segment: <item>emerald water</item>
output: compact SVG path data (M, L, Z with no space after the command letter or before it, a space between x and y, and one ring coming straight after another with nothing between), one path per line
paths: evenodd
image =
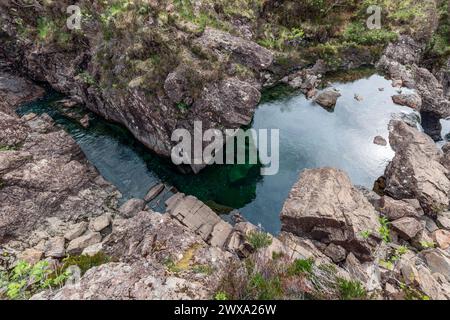
M251 223L260 224L266 231L277 234L280 229L279 213L290 190L303 169L329 166L341 169L348 173L354 184L371 188L375 180L382 175L388 162L392 159L394 154L390 146L381 146L373 144L374 137L379 135L388 139L388 124L393 114L414 113L411 109L395 105L390 97L397 93L388 80L378 75L372 76L349 83L334 83L333 86L341 92L342 96L338 101L334 112L329 112L298 94L264 100L257 109L252 126L256 129L280 129L280 172L273 176L261 176L258 166L235 165L213 166L206 169L197 175L183 175L167 161L158 157L147 150L124 129L117 125L109 123L92 114L89 128L85 129L70 116L57 107L57 103L62 97L56 94L49 94L46 98L23 106L17 111L21 114L31 112L48 114L71 134L80 146L89 160L105 178L114 184L123 194L123 201L134 197L143 198L152 185L162 181L182 192L196 196L218 211L227 212L237 208ZM356 93L364 99L358 102L355 98Z

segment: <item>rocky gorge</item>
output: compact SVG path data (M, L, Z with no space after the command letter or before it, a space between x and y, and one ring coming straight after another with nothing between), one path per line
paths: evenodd
M0 258L0 298L51 299L420 299L450 299L450 148L447 143L442 149L433 141L441 138L436 121L423 132L403 119L393 119L389 125L389 143L395 154L373 191L354 185L344 171L329 167L304 170L290 192L280 213L282 227L280 235L269 235L237 214L232 221L225 221L207 205L193 196L178 192L165 201L163 213L150 209L147 202L162 188L151 189L147 199L132 199L122 204L117 188L105 180L89 162L75 141L47 115L28 114L20 117L14 111L20 104L39 98L45 91L26 77L45 83L106 118L121 123L149 148L166 157L170 149L169 132L179 126L189 128L196 117L207 120L211 127L237 127L249 124L260 98L260 89L279 82L288 84L329 110L335 106L340 94L332 89L319 92L322 75L334 67L320 56L309 66L298 65L298 70L281 71L273 51L251 41L251 19L231 22L238 35L208 27L198 31L193 23L176 21L176 39L190 48L181 55L186 59L173 70L164 70L165 78L150 96L143 87L145 74L160 74L147 70L127 83L127 88L97 82L120 80L128 65L119 63L123 57L110 57L116 64L112 74L105 72L91 56L100 54L101 40L92 24L86 36L93 45L82 50L54 51L53 44L34 43L18 35L18 25L11 11L20 2L1 4L2 41L0 80ZM442 119L449 116L444 70L430 70L421 65L426 50L424 40L439 27L437 20L419 34L409 33L389 42L377 61L377 68L388 75L394 86L410 88L414 92L391 97L395 102L419 111L424 118ZM31 278L19 283L10 274L25 262L30 268L45 260L51 285L41 285ZM142 54L138 41L119 32L123 46L134 43L130 56ZM347 53L341 56L343 65L354 69L362 59L354 50L349 60ZM162 46L167 40L146 39L165 54L174 50ZM58 12L58 7L44 7L38 1L32 10ZM437 2L431 0L427 18L435 19ZM72 270L65 285L54 281L68 270ZM210 74L218 64L223 67L218 78ZM197 79L188 79L193 71L205 72ZM150 7L162 7L161 3L148 1ZM77 73L81 65L91 73ZM162 17L152 21L161 27ZM200 92L191 86L200 84ZM165 8L174 11L169 2Z

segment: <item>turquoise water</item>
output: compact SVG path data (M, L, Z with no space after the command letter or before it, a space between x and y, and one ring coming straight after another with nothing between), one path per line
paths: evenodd
M330 166L346 170L354 184L371 188L375 180L382 175L388 162L392 159L394 154L389 146L384 147L373 144L374 137L378 135L388 138L388 124L393 114L404 113L413 113L411 109L395 105L390 97L398 92L391 86L389 81L378 75L350 83L336 83L332 85L342 93L334 112L329 112L298 94L263 102L256 112L252 127L256 129L280 129L280 172L273 176L261 176L258 166L235 165L213 166L206 169L198 175L182 175L167 160L159 158L147 150L124 129L117 125L109 123L91 114L91 126L86 130L75 121L58 110L56 101L62 97L52 94L42 100L23 106L18 113L34 112L39 113L47 112L75 138L91 162L107 180L111 181L122 192L124 200L134 197L142 198L151 186L161 181L176 187L179 191L196 196L222 212L236 208L251 222L262 225L268 232L277 233L280 229L279 213L292 185L296 182L301 171L306 168ZM355 94L362 96L364 101L356 101Z

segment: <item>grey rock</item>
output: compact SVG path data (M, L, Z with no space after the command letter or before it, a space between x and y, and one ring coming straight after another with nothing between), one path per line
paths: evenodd
M231 227L226 226L218 215L202 202L192 196L184 196L174 195L172 200L168 199L169 206L167 212L174 218L203 238L206 241L210 240L211 236L214 235L213 239L215 243L221 245L224 243L224 239L219 239L217 232L220 230L226 231L225 237L231 233ZM216 225L218 229L214 232ZM177 203L173 204L174 200Z
M376 207L379 211L385 214L389 220L393 221L401 218L408 217L420 217L424 215L423 209L421 207L419 201L415 199L395 200L387 196L383 196L379 203L379 207Z
M384 138L380 136L376 136L373 141L374 144L382 146L387 146L388 142L387 144L386 138L385 140Z
M424 256L427 264L430 269L433 273L438 273L446 277L447 281L450 281L450 257L443 251L439 249L433 249L435 250L428 251L424 253Z
M15 116L15 108L21 104L35 100L43 96L45 92L42 88L19 76L4 72L0 70L0 112Z
M328 110L333 110L336 105L338 99L341 95L340 93L334 90L328 90L321 93L315 98L315 102L321 106Z
M19 261L24 261L30 264L30 265L34 265L38 262L40 261L44 254L44 252L40 250L38 250L34 248L30 248L21 252L17 257Z
M128 218L132 217L144 209L145 205L146 205L144 200L140 199L130 199L119 208L119 213L124 217Z
M64 237L57 237L47 240L47 241L45 245L45 255L46 257L57 258L61 258L65 256L65 241Z
M434 142L425 134L415 129L400 121L394 120L390 124L390 143L396 153L394 158L387 168L385 173L386 181L385 193L395 199L418 199L426 214L434 215L438 211L446 210L449 205L450 180L447 178L448 170L439 163L441 155Z
M448 249L450 246L450 231L444 230L435 230L437 231L433 232L432 237L434 241L439 247L440 248L444 250Z
M300 236L307 236L327 244L332 243L340 246L353 253L360 259L367 261L373 259L372 254L380 239L379 234L380 225L378 219L378 214L362 193L355 188L346 174L342 171L330 168L321 168L323 169L306 170L302 173L299 180L292 189L281 212L282 230ZM370 234L369 239L363 236L366 232Z
M397 232L400 237L406 240L409 240L415 237L419 232L423 230L423 226L422 225L416 218L410 217L406 217L399 219L392 222L392 229L396 232Z
M96 232L100 232L107 228L111 223L111 218L110 216L105 214L105 215L100 216L93 219L91 221L89 224L89 229L92 231Z
M68 254L74 255L79 254L86 248L90 246L101 242L102 238L99 232L92 232L84 235L71 241L68 245L67 249L66 250Z
M64 238L70 241L74 239L79 237L85 233L88 227L88 223L84 221L81 222L76 224L75 224L69 227L69 230L64 234Z
M94 256L99 253L102 252L103 248L103 244L102 243L98 243L96 244L90 245L90 246L86 248L82 251L82 255L90 256Z
M392 98L393 102L399 105L406 106L418 111L420 111L422 106L422 100L419 95L415 94L399 94L392 96Z
M148 203L155 199L159 194L164 191L165 187L166 186L162 183L152 187L144 198L144 201Z
M436 220L438 225L442 228L449 230L450 230L450 212L448 211L438 214L437 220Z
M346 252L346 250L342 247L331 243L331 244L327 246L326 251L325 249L324 254L331 258L333 261L333 262L337 263L341 262L345 260L347 255Z

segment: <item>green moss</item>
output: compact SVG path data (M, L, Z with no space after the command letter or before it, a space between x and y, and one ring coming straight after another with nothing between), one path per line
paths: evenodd
M204 203L216 213L220 215L229 214L232 210L233 212L234 208L222 205L212 200L204 201L206 202Z
M190 105L189 105L184 102L179 102L181 103L177 103L176 106L178 109L179 110L184 113L185 112L189 110L190 109Z
M288 85L284 84L279 84L271 88L264 89L262 92L261 100L260 104L267 103L273 101L280 100L287 97L291 96L297 91Z
M325 82L341 82L343 83L352 82L358 79L367 78L373 75L377 72L375 68L367 66L369 67L364 67L347 70L339 70L330 72L326 74L324 78Z
M82 81L86 84L91 86L95 86L97 83L97 82L93 76L88 72L87 71L83 71L78 75Z
M208 275L212 275L215 269L208 265L195 265L197 266L193 266L192 271L195 273Z
M0 152L14 151L18 150L18 148L14 146L9 146L3 145L5 146L0 146Z
M99 265L105 264L111 261L111 258L105 254L100 252L92 256L84 255L73 256L69 256L63 259L63 264L61 268L62 271L68 270L66 269L71 266L76 266L80 268L82 275L88 270L94 267L101 266Z

